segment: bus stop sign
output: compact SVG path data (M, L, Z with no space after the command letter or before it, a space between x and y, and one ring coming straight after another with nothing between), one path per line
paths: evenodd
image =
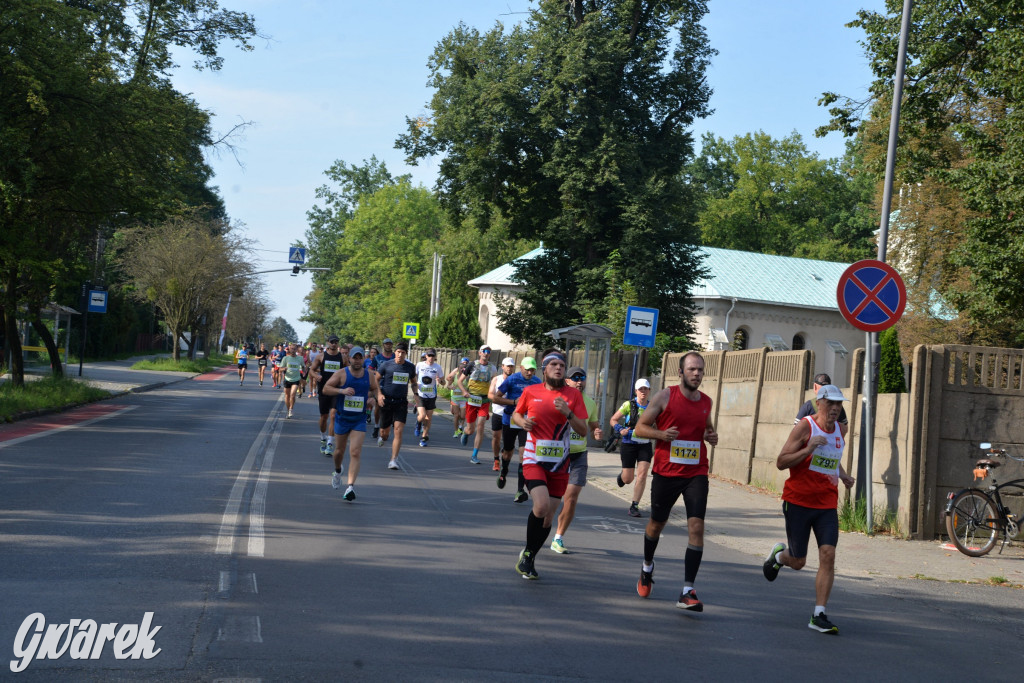
M907 298L905 286L899 274L887 263L871 259L867 259L855 263L848 267L840 278L837 288L837 301L840 312L847 321L856 328L866 332L877 332L887 329L895 324L903 314Z

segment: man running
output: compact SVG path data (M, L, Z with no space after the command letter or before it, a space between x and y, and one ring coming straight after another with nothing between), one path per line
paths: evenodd
M525 548L520 553L515 570L526 579L538 579L534 559L548 537L560 498L564 495L568 482L570 436L573 431L582 434L587 433L586 410L581 393L565 384L565 356L560 350L552 349L545 352L542 364L543 383L526 387L513 412L512 420L528 432L527 442L523 452L524 472L532 500L532 508L528 517Z
M458 366L449 373L445 378L447 383L451 388L450 397L450 409L455 427L453 438L458 438L462 436L463 432L463 423L466 406L466 397L456 385L456 377L465 370L469 363L469 357L462 357Z
M487 396L491 404L491 427L492 433L493 471L500 471L500 455L503 439L503 419L505 411L505 406L496 402L494 398L498 387L515 372L515 362L513 358L507 357L502 361L501 374L494 377L491 381Z
M436 351L428 348L425 352L425 360L416 365L417 388L415 393L417 404L417 434L420 438L419 447L426 447L428 444L433 412L436 408L436 401L438 393L438 385L444 385L445 381L443 368L436 361Z
M318 395L317 388L317 382L316 378L312 376L312 371L314 366L318 365L318 360L321 355L318 344L313 343L310 348L307 358L310 376L309 387L309 399Z
M517 503L525 502L528 498L525 488L525 480L523 472L522 451L527 441L527 433L510 419L518 400L527 386L541 384L541 379L536 376L537 363L533 357L525 357L520 364L520 371L512 374L503 381L489 398L503 406L501 467L496 486L502 490L505 486L509 467L517 440L520 451L520 458L518 466L518 480L517 491L513 500Z
M288 418L292 418L295 401L301 378L303 367L303 362L302 358L298 353L297 344L290 344L288 348L288 353L281 359L281 369L283 376L283 387Z
M283 345L278 343L271 352L271 360L273 387L271 388L278 388L281 383L280 363L285 354L283 349Z
M377 378L380 389L378 396L378 404L381 416L381 423L377 444L380 448L388 439L393 424L395 437L393 441L391 458L387 466L391 471L400 469L397 460L402 441L402 437L408 413L408 394L413 388L411 380L416 377L416 367L406 359L408 344L402 340L396 347L394 360L388 360L378 366Z
M489 346L483 344L478 351L478 362L469 365L457 375L457 383L467 402L464 433L461 438L462 445L467 445L468 437L475 435L473 449L470 462L474 464L480 464L478 455L483 438L483 433L489 410L489 402L487 398L491 379L498 374L497 368L489 362L491 350Z
M336 413L335 406L336 398L323 395L322 389L328 380L346 364L346 359L338 344L339 340L338 336L331 334L328 339L328 346L314 361L310 371L318 389L319 419L319 425L321 445L321 453L326 456L330 456L333 452L335 435L334 424Z
M562 540L573 519L581 490L586 484L588 469L588 437L592 434L594 439L601 440L603 435L599 422L598 406L594 400L585 394L587 374L582 367L574 366L567 371L566 385L579 391L583 399L587 413L587 431L579 434L574 430L570 436L570 456L569 479L558 520L555 536L550 546L552 550L560 554L568 552Z
M396 358L393 349L393 341L389 338L385 338L382 343L383 352L373 356L371 366L374 371L378 372L381 365ZM374 401L374 422L375 426L372 434L373 438L379 439L381 416L380 407Z
M243 343L236 352L235 357L237 363L238 375L240 380L239 384L242 386L247 367L248 355L248 350L245 344Z
M330 483L334 489L340 489L344 454L347 446L351 455L344 499L351 502L356 496L354 487L360 467L362 447L365 439L366 425L364 417L365 405L371 394L375 400L379 394L376 375L364 366L364 350L356 345L349 351L349 364L333 374L321 388L322 392L335 402L334 430L336 437L333 452L335 470Z
M620 458L622 470L615 481L620 488L630 483L634 483L632 501L628 511L629 516L638 518L643 516L639 508L639 504L644 492L653 454L650 440L634 435L634 429L644 411L649 406L650 385L648 380L640 378L635 383L635 397L623 403L610 420L610 425L615 432L621 435Z
M790 469L782 496L788 546L777 542L763 563L763 573L768 581L774 581L783 565L798 571L805 566L810 534L813 529L818 548L819 564L815 582L816 603L808 627L821 633L838 634L838 627L829 620L825 611L834 581L835 554L839 535L837 486L840 479L849 490L856 481L846 473L841 463L847 426L839 422L845 398L839 388L831 384L821 386L816 393L816 411L802 419L792 430L776 461L779 470Z
M259 351L256 354L258 366L259 386L263 386L265 376L265 372L268 364L269 353L266 348L264 343L261 342Z
M638 421L634 434L642 438L655 439L651 493L651 515L644 534L644 561L636 589L641 598L649 597L652 587L655 550L673 507L679 497L683 497L687 518L688 543L684 558L684 587L676 604L678 608L698 612L703 611L703 604L696 595L694 584L702 559L704 540L704 525L709 487L707 450L705 442L716 445L719 438L712 422L712 399L698 389L703 380L705 365L703 357L698 352L689 352L680 357L680 384L658 392Z

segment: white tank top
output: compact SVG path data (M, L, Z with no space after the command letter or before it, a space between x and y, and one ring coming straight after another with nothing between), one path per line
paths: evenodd
M812 416L805 417L810 426L810 438L821 435L827 439L826 443L818 447L813 451L808 470L821 473L831 477L839 477L839 466L845 444L845 440L843 436L838 422L834 424L833 432L826 432L820 428Z

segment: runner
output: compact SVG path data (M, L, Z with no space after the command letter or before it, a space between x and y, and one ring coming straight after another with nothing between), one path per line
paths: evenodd
M634 481L632 502L628 510L629 516L638 518L644 516L638 507L644 492L653 454L650 440L634 435L634 429L640 417L649 404L650 386L648 380L640 378L635 383L635 397L623 403L609 421L613 430L621 435L620 457L622 470L615 481L620 488Z
M466 398L467 402L464 432L461 438L462 445L466 446L469 436L475 435L473 449L470 462L474 464L480 464L478 456L489 409L489 403L487 396L492 378L498 374L497 368L489 362L491 350L489 346L483 344L478 351L478 362L469 365L456 376L458 387Z
M463 423L466 406L466 397L456 385L456 377L463 372L470 362L468 357L462 357L458 366L449 373L445 378L447 383L451 388L450 397L450 409L455 427L453 438L460 438L463 434Z
M293 410L301 376L303 365L302 357L298 355L297 344L290 344L288 348L288 352L281 361L281 371L283 375L283 387L288 418L293 417Z
M273 388L278 388L281 383L281 378L280 363L285 354L283 349L283 345L278 343L271 352L272 374Z
M323 387L333 374L345 366L347 358L338 346L339 336L331 334L328 339L328 347L314 361L310 371L319 391L319 425L321 445L321 453L326 456L330 456L334 450L334 439L335 435L334 424L336 413L335 407L336 399L330 396L325 396L322 391Z
M538 579L535 567L536 556L549 535L556 510L568 483L569 451L571 432L587 433L586 410L581 393L565 384L565 355L556 348L544 352L542 364L543 383L525 387L512 415L512 420L528 432L527 442L523 452L524 474L532 499L532 508L528 517L525 548L520 553L515 570L526 579Z
M258 365L259 386L263 386L265 376L265 372L268 364L269 353L266 348L264 343L260 343L260 349L256 354Z
M439 384L444 386L445 382L443 368L436 361L436 351L432 349L427 349L424 356L426 360L416 365L417 389L415 393L417 405L417 435L420 436L419 446L425 448L428 444L433 412L435 410Z
M570 437L570 456L569 479L558 520L555 536L550 546L552 550L560 554L567 552L562 540L574 517L579 496L586 483L588 468L588 437L592 434L594 439L601 440L603 435L599 422L598 406L594 400L585 394L587 374L582 367L574 366L567 371L566 385L579 391L583 399L587 413L587 423L588 431L584 434L573 431Z
M842 402L848 400L837 386L828 384L820 387L816 394L816 411L803 419L794 427L777 460L778 470L790 469L782 494L788 549L784 543L776 543L763 564L763 573L768 581L774 581L783 565L798 571L805 566L810 534L813 529L818 548L819 562L815 583L816 605L807 627L822 633L838 634L838 627L829 620L825 611L834 581L836 547L839 535L837 486L840 479L849 490L856 481L845 472L841 462L847 426L839 421L842 414Z
M333 428L336 436L333 452L335 470L330 482L334 489L340 489L345 449L349 448L350 462L344 499L351 502L356 496L354 488L361 462L361 452L366 433L366 424L363 416L365 405L371 394L375 400L380 394L375 374L364 367L364 350L356 345L350 351L348 365L333 374L322 387L322 392L335 402L334 411L335 415Z
M236 352L235 357L237 363L238 375L240 380L239 384L242 386L244 379L247 366L248 354L248 350L245 344L243 343Z
M311 372L321 355L318 345L319 344L313 343L310 347L307 357L307 361ZM311 377L309 383L309 398L316 397L317 395L317 382L315 377Z
M509 376L499 385L490 398L504 407L502 426L502 440L501 467L496 486L502 490L505 486L510 463L517 440L520 451L517 492L513 500L517 503L525 502L528 497L525 488L525 481L523 470L522 452L527 440L527 433L511 420L512 413L525 387L541 383L541 379L536 376L537 363L533 357L526 357L520 364L521 370Z
M388 440L392 424L394 427L395 437L392 444L391 458L387 466L391 471L400 469L397 460L402 441L402 437L408 413L408 394L413 387L410 379L416 377L416 367L406 359L408 344L402 340L396 347L394 360L388 360L378 366L377 378L380 389L378 396L381 418L381 424L377 444L379 448ZM389 340L385 340L386 347Z
M382 343L383 348L383 352L376 354L373 358L372 363L372 367L375 372L379 372L380 366L386 362L394 360L395 356L393 349L393 341L389 338L385 338ZM375 400L373 408L374 410L374 422L375 426L372 435L374 439L379 439L380 426L381 420L381 411L379 406Z
M368 349L368 352L363 362L366 369L375 372L376 370L374 359L378 351L376 347L371 345ZM376 406L376 401L372 401L372 405L368 404L366 408L366 424L370 425ZM348 353L349 348L346 348L345 353ZM350 347L353 345L350 344L345 347Z
M494 377L491 381L487 397L491 402L491 427L492 433L493 471L500 471L500 455L503 438L503 421L505 406L494 401L494 397L498 386L515 372L515 362L513 358L507 356L502 362L502 373Z
M644 534L644 559L641 574L636 586L640 597L649 598L653 582L654 557L660 536L679 497L683 497L687 518L688 543L684 558L684 587L676 604L678 608L699 612L703 611L703 604L698 598L693 586L702 560L704 540L704 523L708 494L708 460L705 442L716 445L719 439L712 422L712 399L698 389L703 380L705 365L703 357L698 352L689 352L680 357L680 384L658 392L640 418L633 433L642 438L655 439L651 496L651 515Z

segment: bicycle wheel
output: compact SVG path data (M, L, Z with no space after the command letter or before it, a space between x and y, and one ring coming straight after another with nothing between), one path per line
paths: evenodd
M993 548L997 540L999 528L995 507L987 495L980 491L967 489L956 496L946 518L947 531L951 540L961 553L974 557L985 555Z

